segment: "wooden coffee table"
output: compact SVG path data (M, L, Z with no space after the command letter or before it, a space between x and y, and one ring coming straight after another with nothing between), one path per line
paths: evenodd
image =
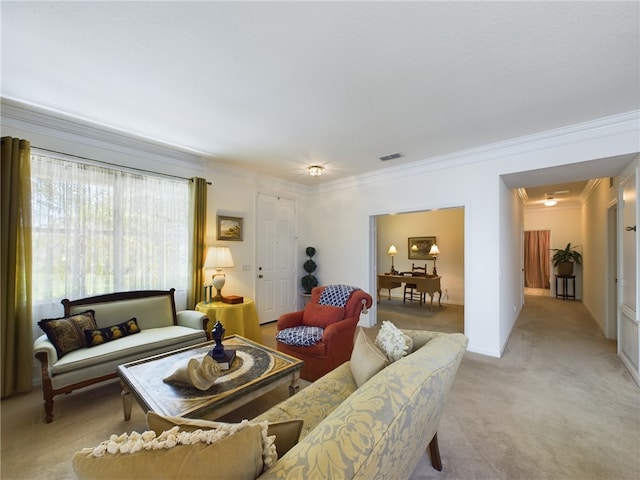
M290 396L298 391L299 372L304 365L303 361L277 351L237 335L232 335L223 340L224 349L236 349L236 356L230 369L222 373L211 388L205 391L166 383L162 380L171 373L178 362L196 356L205 354L213 348L215 341L206 342L118 366L117 372L121 380L123 401L124 419L129 420L131 415L132 395L145 412L152 411L162 415L173 416L217 418L288 382Z

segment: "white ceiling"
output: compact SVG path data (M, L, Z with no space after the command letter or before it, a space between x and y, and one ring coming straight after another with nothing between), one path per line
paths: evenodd
M215 161L308 185L429 158L504 140L640 109L640 2L84 2L2 2L2 96L203 154ZM303 168L311 163L326 166L325 176L310 179ZM404 156L384 163L377 157L398 151Z

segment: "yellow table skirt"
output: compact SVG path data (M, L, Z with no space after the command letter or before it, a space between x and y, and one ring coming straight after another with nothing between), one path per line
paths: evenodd
M245 297L243 303L239 304L228 304L221 302L208 302L210 303L199 302L196 306L196 310L207 315L209 321L206 329L210 332L217 320L224 326L226 336L236 334L257 342L262 343L262 336L256 308L253 300Z

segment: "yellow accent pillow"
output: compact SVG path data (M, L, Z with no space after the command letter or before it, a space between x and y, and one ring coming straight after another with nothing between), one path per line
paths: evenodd
M206 430L219 428L230 424L202 419L195 419L180 417L163 416L151 411L147 412L147 424L149 429L159 434L176 426L182 431L193 431L199 429ZM300 436L303 424L303 419L293 419L288 421L274 422L268 424L267 431L267 436L275 436L274 444L279 458L285 455L291 448L297 444Z
M363 329L359 326L356 336L350 362L351 371L358 388L389 364L387 357L367 336Z
M203 436L214 438L218 436L215 431L178 432L178 428L164 433L158 437L152 432L124 434L119 437L115 435L95 448L88 448L76 453L72 460L74 471L80 480L97 480L156 479L165 478L188 479L222 478L255 480L263 471L263 427L259 425L249 425L210 443L202 440Z

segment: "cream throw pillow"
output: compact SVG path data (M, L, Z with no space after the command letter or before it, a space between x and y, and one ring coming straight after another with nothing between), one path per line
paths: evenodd
M254 480L266 469L263 457L263 445L266 439L266 422L260 425L252 425L246 421L231 428L204 431L180 432L177 426L157 436L153 431L138 433L115 435L95 448L88 448L76 453L72 461L74 470L79 480L174 479L192 479L221 478Z
M163 416L151 411L147 412L147 424L149 429L159 435L164 431L169 430L175 426L179 427L180 431L193 431L198 429L207 430L220 428L230 424L202 419L195 419L180 417ZM275 436L274 444L276 448L278 458L284 456L291 448L297 444L300 436L303 424L303 419L291 419L293 420L268 423L267 430L268 437Z
M350 362L351 371L358 388L384 368L389 363L385 354L371 342L362 328L359 326L356 336Z
M395 362L412 351L413 345L413 340L389 321L383 321L382 325L376 338L375 343L386 355L390 362Z

